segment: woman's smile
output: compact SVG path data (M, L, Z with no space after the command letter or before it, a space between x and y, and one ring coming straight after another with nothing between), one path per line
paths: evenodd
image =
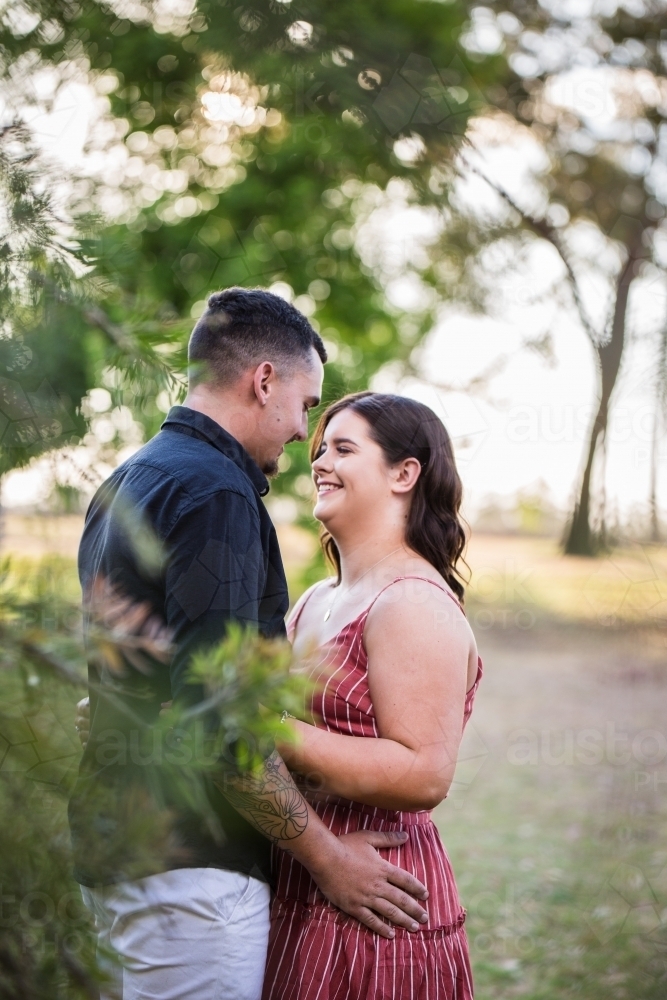
M339 490L343 488L341 484L334 483L330 481L326 481L322 480L317 482L317 492L319 496Z

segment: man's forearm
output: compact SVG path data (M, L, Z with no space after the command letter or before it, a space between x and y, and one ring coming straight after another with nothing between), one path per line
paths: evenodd
M233 807L274 844L292 843L306 831L309 821L309 808L278 752L274 751L266 760L261 771L257 773L249 772L238 775L225 775L224 784L218 783L219 788Z
M291 854L317 878L317 874L323 863L331 864L339 848L338 839L325 825L307 802L297 787L291 774L277 750L265 760L263 770L257 774L248 773L232 777L225 775L224 787L218 786L232 806L259 831L277 846Z
M320 887L321 878L339 867L342 856L340 840L322 821L297 788L293 777L277 749L266 760L260 774L248 773L232 777L226 776L224 786L218 786L232 806L272 843L293 856L307 869Z
M413 897L426 898L426 888L410 874L390 864L381 857L376 848L395 848L405 842L405 835L399 832L357 831L338 838L332 833L302 796L279 753L275 750L266 761L261 773L230 776L220 777L216 783L231 805L258 830L279 847L294 856L310 873L322 893L332 904L384 937L393 937L395 932L389 925L393 923L415 931L428 916Z

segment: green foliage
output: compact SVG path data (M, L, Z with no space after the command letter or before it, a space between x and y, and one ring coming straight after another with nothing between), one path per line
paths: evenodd
M69 561L52 557L38 565L5 560L0 571L0 808L7 819L0 828L0 880L4 905L0 910L0 993L9 1000L72 1000L95 996L101 976L96 964L93 929L72 878L66 805L79 762L79 747L73 727L75 702L85 691L85 659L82 644L78 586L74 569ZM190 681L205 688L207 700L193 708L173 705L145 735L149 752L156 753L170 802L179 801L195 810L216 829L204 790L208 774L256 768L272 747L273 736L278 729L282 740L290 737L289 725L279 723L279 713L301 714L309 686L303 677L289 673L292 652L286 643L271 642L233 628L221 646L195 655ZM114 850L144 871L161 870L161 858L169 848L169 809L161 808L140 789L128 801L122 843L104 837L105 860ZM90 636L89 655L108 656L109 645L130 642L118 619L112 628L100 623ZM192 734L204 722L207 735L200 752L183 753ZM146 770L150 785L151 757L145 754ZM101 845L92 842L89 847L91 858Z
M75 639L78 620L71 564L49 559L37 573L34 566L3 564L0 585L0 701L0 807L4 820L0 829L0 882L2 886L0 969L0 992L10 1000L26 997L45 1000L93 997L94 951L89 923L81 903L77 886L71 881L66 807L67 795L79 751L71 728L74 699L83 693L81 645Z
M290 644L284 640L268 640L248 633L238 625L232 625L224 642L215 648L196 653L192 660L189 679L191 683L203 685L206 695L204 702L184 712L172 707L165 720L165 725L186 726L214 711L216 715L215 749L211 757L226 759L243 770L255 770L272 750L278 724L281 739L290 739L289 723L277 723L279 715L284 712L302 718L312 685L302 673L289 673L293 658ZM233 759L228 756L233 746Z
M9 89L16 86L18 67L52 66L64 84L75 57L107 99L116 137L126 134L118 161L124 175L112 182L101 176L73 190L70 209L82 258L94 267L74 294L59 298L63 315L49 318L48 329L67 365L54 367L41 340L32 349L69 415L68 430L49 440L53 447L82 432L80 402L87 389L102 382L113 391L115 405L127 405L150 436L163 418L155 399L164 388L176 400L185 368L184 349L192 319L211 290L233 284L264 285L285 281L331 345L325 400L365 386L379 367L390 361L404 364L432 324L431 304L408 313L387 301L381 268L360 258L353 242L368 192L384 198L398 179L414 203L434 202L432 177L459 149L468 118L484 103L483 89L504 71L497 57L468 59L458 42L467 17L464 4L391 2L289 5L262 0L251 11L202 0L188 17L168 16L149 2L134 7L131 22L105 3L25 0L21 17L6 20L0 33L1 77ZM100 194L107 190L125 200L118 222L99 229ZM396 156L395 141L409 135L424 143L425 155L413 161ZM279 488L289 488L306 465L303 449ZM38 448L5 456L5 469L28 460Z

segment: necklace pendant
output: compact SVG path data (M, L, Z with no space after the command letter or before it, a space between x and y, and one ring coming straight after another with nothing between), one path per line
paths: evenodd
M329 618L331 614L331 608L329 608L325 613L323 618L324 622L328 621Z

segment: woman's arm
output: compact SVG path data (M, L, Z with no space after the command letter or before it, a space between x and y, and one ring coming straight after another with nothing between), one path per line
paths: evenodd
M380 597L370 613L363 636L369 659L369 684L380 738L358 738L336 734L296 721L293 725L299 736L299 744L279 746L287 765L327 792L383 808L410 810L434 808L447 794L453 777L461 737L471 638L468 623L449 597L432 587L419 603L409 600L415 594L401 582Z

